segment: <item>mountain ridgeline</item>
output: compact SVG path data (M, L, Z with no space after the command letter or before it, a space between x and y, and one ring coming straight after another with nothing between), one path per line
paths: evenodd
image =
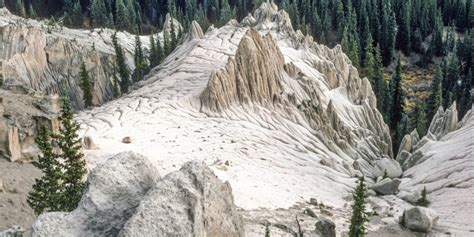
M413 0L405 1L383 0L277 0L276 3L289 14L293 26L304 34L311 35L319 42L332 47L339 44L363 76L367 76L377 97L378 108L392 132L395 152L404 133L416 127L423 135L439 105L446 107L455 101L460 105L458 111L460 118L466 113L472 103L470 91L474 85L472 65L474 46L474 6L471 0ZM59 1L5 0L6 6L18 15L33 18L47 18L56 19L66 26L84 28L99 28L104 27L127 31L134 34L153 33L160 31L168 13L182 24L186 31L193 20L197 21L205 31L210 25L222 26L232 19L241 20L261 4L264 0L205 0L63 0ZM409 98L402 87L405 68L426 68L434 72L433 78L437 77L431 88L431 97L423 97ZM137 68L129 81L136 81L149 70L141 59L138 64L135 55L135 64ZM414 109L406 108L404 104L408 99L427 106L419 106ZM164 58L156 60L156 52L152 48L149 63L153 67ZM406 56L406 60L400 60L402 54ZM143 58L140 48L138 58ZM386 79L387 73L391 80Z

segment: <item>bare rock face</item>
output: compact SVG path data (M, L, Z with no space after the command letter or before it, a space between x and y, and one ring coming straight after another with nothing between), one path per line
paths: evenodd
M28 161L35 158L38 153L34 139L40 126L44 126L55 132L58 128L59 99L57 96L27 95L15 93L0 88L0 155L5 157L14 162Z
M112 157L97 167L89 174L87 188L77 208L70 213L58 212L47 213L40 215L32 227L32 236L116 236L124 224L134 213L141 200L145 195L156 183L160 178L159 174L147 158L131 152L123 152Z
M369 187L377 193L383 195L388 195L393 194L397 191L401 181L400 179L394 179L386 178Z
M92 138L93 137L87 136L85 136L82 141L83 148L88 150L92 150L97 149L97 146Z
M439 139L448 133L453 131L457 129L456 128L458 123L458 119L456 106L456 102L455 102L445 111L444 112L442 107L439 108L432 121L428 130L428 131L432 134L438 139Z
M471 109L460 123L457 114L456 103L454 102L449 108L445 110L441 107L438 110L431 122L426 135L420 139L418 134L415 129L411 134L405 135L403 139L396 159L401 165L404 170L405 170L415 165L423 159L424 155L420 148L432 141L438 141L447 134L454 131L463 125L463 121L466 121L470 118Z
M282 76L284 61L283 57L270 34L262 38L258 32L250 30L246 34L241 41L235 57L230 59L226 67L213 73L209 81L208 86L201 96L201 100L203 105L202 110L221 111L234 104L247 104L253 102L266 105L272 104L274 99L277 99L281 89L280 80Z
M402 169L397 161L393 159L386 157L375 161L374 171L373 171L375 176L380 177L384 175L386 173L388 177L393 178L397 178L401 176L402 174Z
M189 31L188 36L187 34L188 39L187 40L195 39L200 38L202 38L204 34L201 27L200 26L196 21L192 21L191 28Z
M76 110L84 108L82 91L80 87L79 66L83 60L92 82L93 105L99 105L113 98L113 77L115 61L115 53L111 37L115 32L109 29L79 30L48 24L44 21L39 21L21 18L10 13L6 8L1 8L0 13L0 44L2 48L0 52L0 75L4 81L4 88L14 89L12 85L17 88L29 89L47 94L58 94L69 97ZM117 32L118 42L123 48L127 66L131 72L134 68L133 60L134 44L134 36L125 32ZM142 43L146 53L148 53L149 37L142 36ZM177 20L173 19L176 32L181 26ZM170 19L168 15L164 29L169 30ZM155 38L163 39L163 34L159 33Z
M241 218L235 209L230 183L222 183L204 163L198 162L188 162L180 170L170 174L161 179L157 171L147 158L133 152L122 152L110 158L92 170L88 178L86 190L77 208L71 212L53 212L40 215L32 227L32 236L217 236L244 236Z
M228 182L222 183L204 163L200 162L188 162L178 171L167 175L164 179L157 183L154 189L150 191L140 204L135 214L129 219L118 236L143 236L147 235L154 236L244 236L243 227L240 215L236 211L232 194L232 190Z
M284 12L276 12L270 3L265 3L256 12L258 20L249 17L243 23L257 27L268 19L278 22L275 24L281 31L287 31L291 39L302 47L309 47L323 56L327 60L315 60L313 70L317 70L325 74L321 78L305 75L304 70L292 63L285 64L285 60L279 47L271 34L264 36L253 30L249 30L241 40L234 58L229 58L227 66L213 72L205 89L201 95L201 104L200 111L212 116L222 116L228 114L244 113L249 110L253 110L258 114L262 107L274 111L275 120L283 121L287 120L309 127L328 149L342 156L348 155L354 159L359 158L368 165L363 174L372 177L377 177L381 170L387 169L391 171L391 177L397 177L401 175L399 167L379 167L378 171L373 169L374 161L387 157L392 157L391 140L388 129L376 108L375 98L367 78L360 79L356 70L340 49L331 50L315 43L310 40L300 41L302 36L286 26L288 15ZM337 93L343 94L360 111L354 111L327 97L320 83ZM329 159L322 157L322 162L334 168L337 164ZM356 130L353 124L364 124ZM349 123L347 116L352 117ZM342 115L348 111L350 115ZM362 136L368 138L361 141ZM323 66L323 62L328 63Z

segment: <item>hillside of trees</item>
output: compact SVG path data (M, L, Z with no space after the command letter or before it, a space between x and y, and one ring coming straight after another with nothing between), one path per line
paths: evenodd
M472 63L474 56L474 4L472 0L277 0L276 3L289 14L295 28L314 37L319 42L332 47L339 43L354 65L370 80L378 100L378 107L392 131L395 152L404 133L416 128L423 136L439 105L446 107L456 100L458 105L459 117L463 116L472 104L471 90L474 85ZM12 11L22 16L34 18L56 18L68 27L108 27L131 32L136 34L158 32L168 12L182 23L186 29L194 19L205 29L212 24L220 26L234 18L240 20L265 0L63 0L5 0L6 6ZM433 74L427 99L417 99L415 108L410 111L405 111L406 93L402 85L404 71L409 67L429 69ZM162 60L161 49L153 51L149 61L152 67ZM134 77L143 78L142 69ZM417 60L402 60L412 57L416 56ZM140 59L138 65L147 64ZM142 52L137 58L143 58ZM154 46L161 47L158 42ZM141 52L140 47L135 52Z

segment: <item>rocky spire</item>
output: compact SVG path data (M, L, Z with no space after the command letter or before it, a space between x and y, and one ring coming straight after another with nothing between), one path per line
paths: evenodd
M284 60L282 55L271 35L262 37L257 31L249 30L240 42L238 49L234 58L229 59L226 67L216 71L211 76L207 88L203 91L201 98L202 106L201 110L205 112L210 111L218 112L223 110L234 104L243 104L252 102L264 105L270 105L277 99L281 91L280 79L282 78Z

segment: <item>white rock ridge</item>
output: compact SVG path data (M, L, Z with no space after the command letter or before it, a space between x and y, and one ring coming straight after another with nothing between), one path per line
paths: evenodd
M435 210L440 216L437 226L434 228L444 231L448 231L455 235L466 236L473 231L474 222L472 218L472 212L474 206L474 117L471 110L467 112L462 121L454 123L453 121L457 119L456 106L454 105L444 112L440 109L431 124L429 134L421 139L414 147L412 154L408 154L404 166L406 170L404 173L400 189L404 191L404 196L408 193L419 194L425 186L428 194L428 199L431 203L429 207Z

